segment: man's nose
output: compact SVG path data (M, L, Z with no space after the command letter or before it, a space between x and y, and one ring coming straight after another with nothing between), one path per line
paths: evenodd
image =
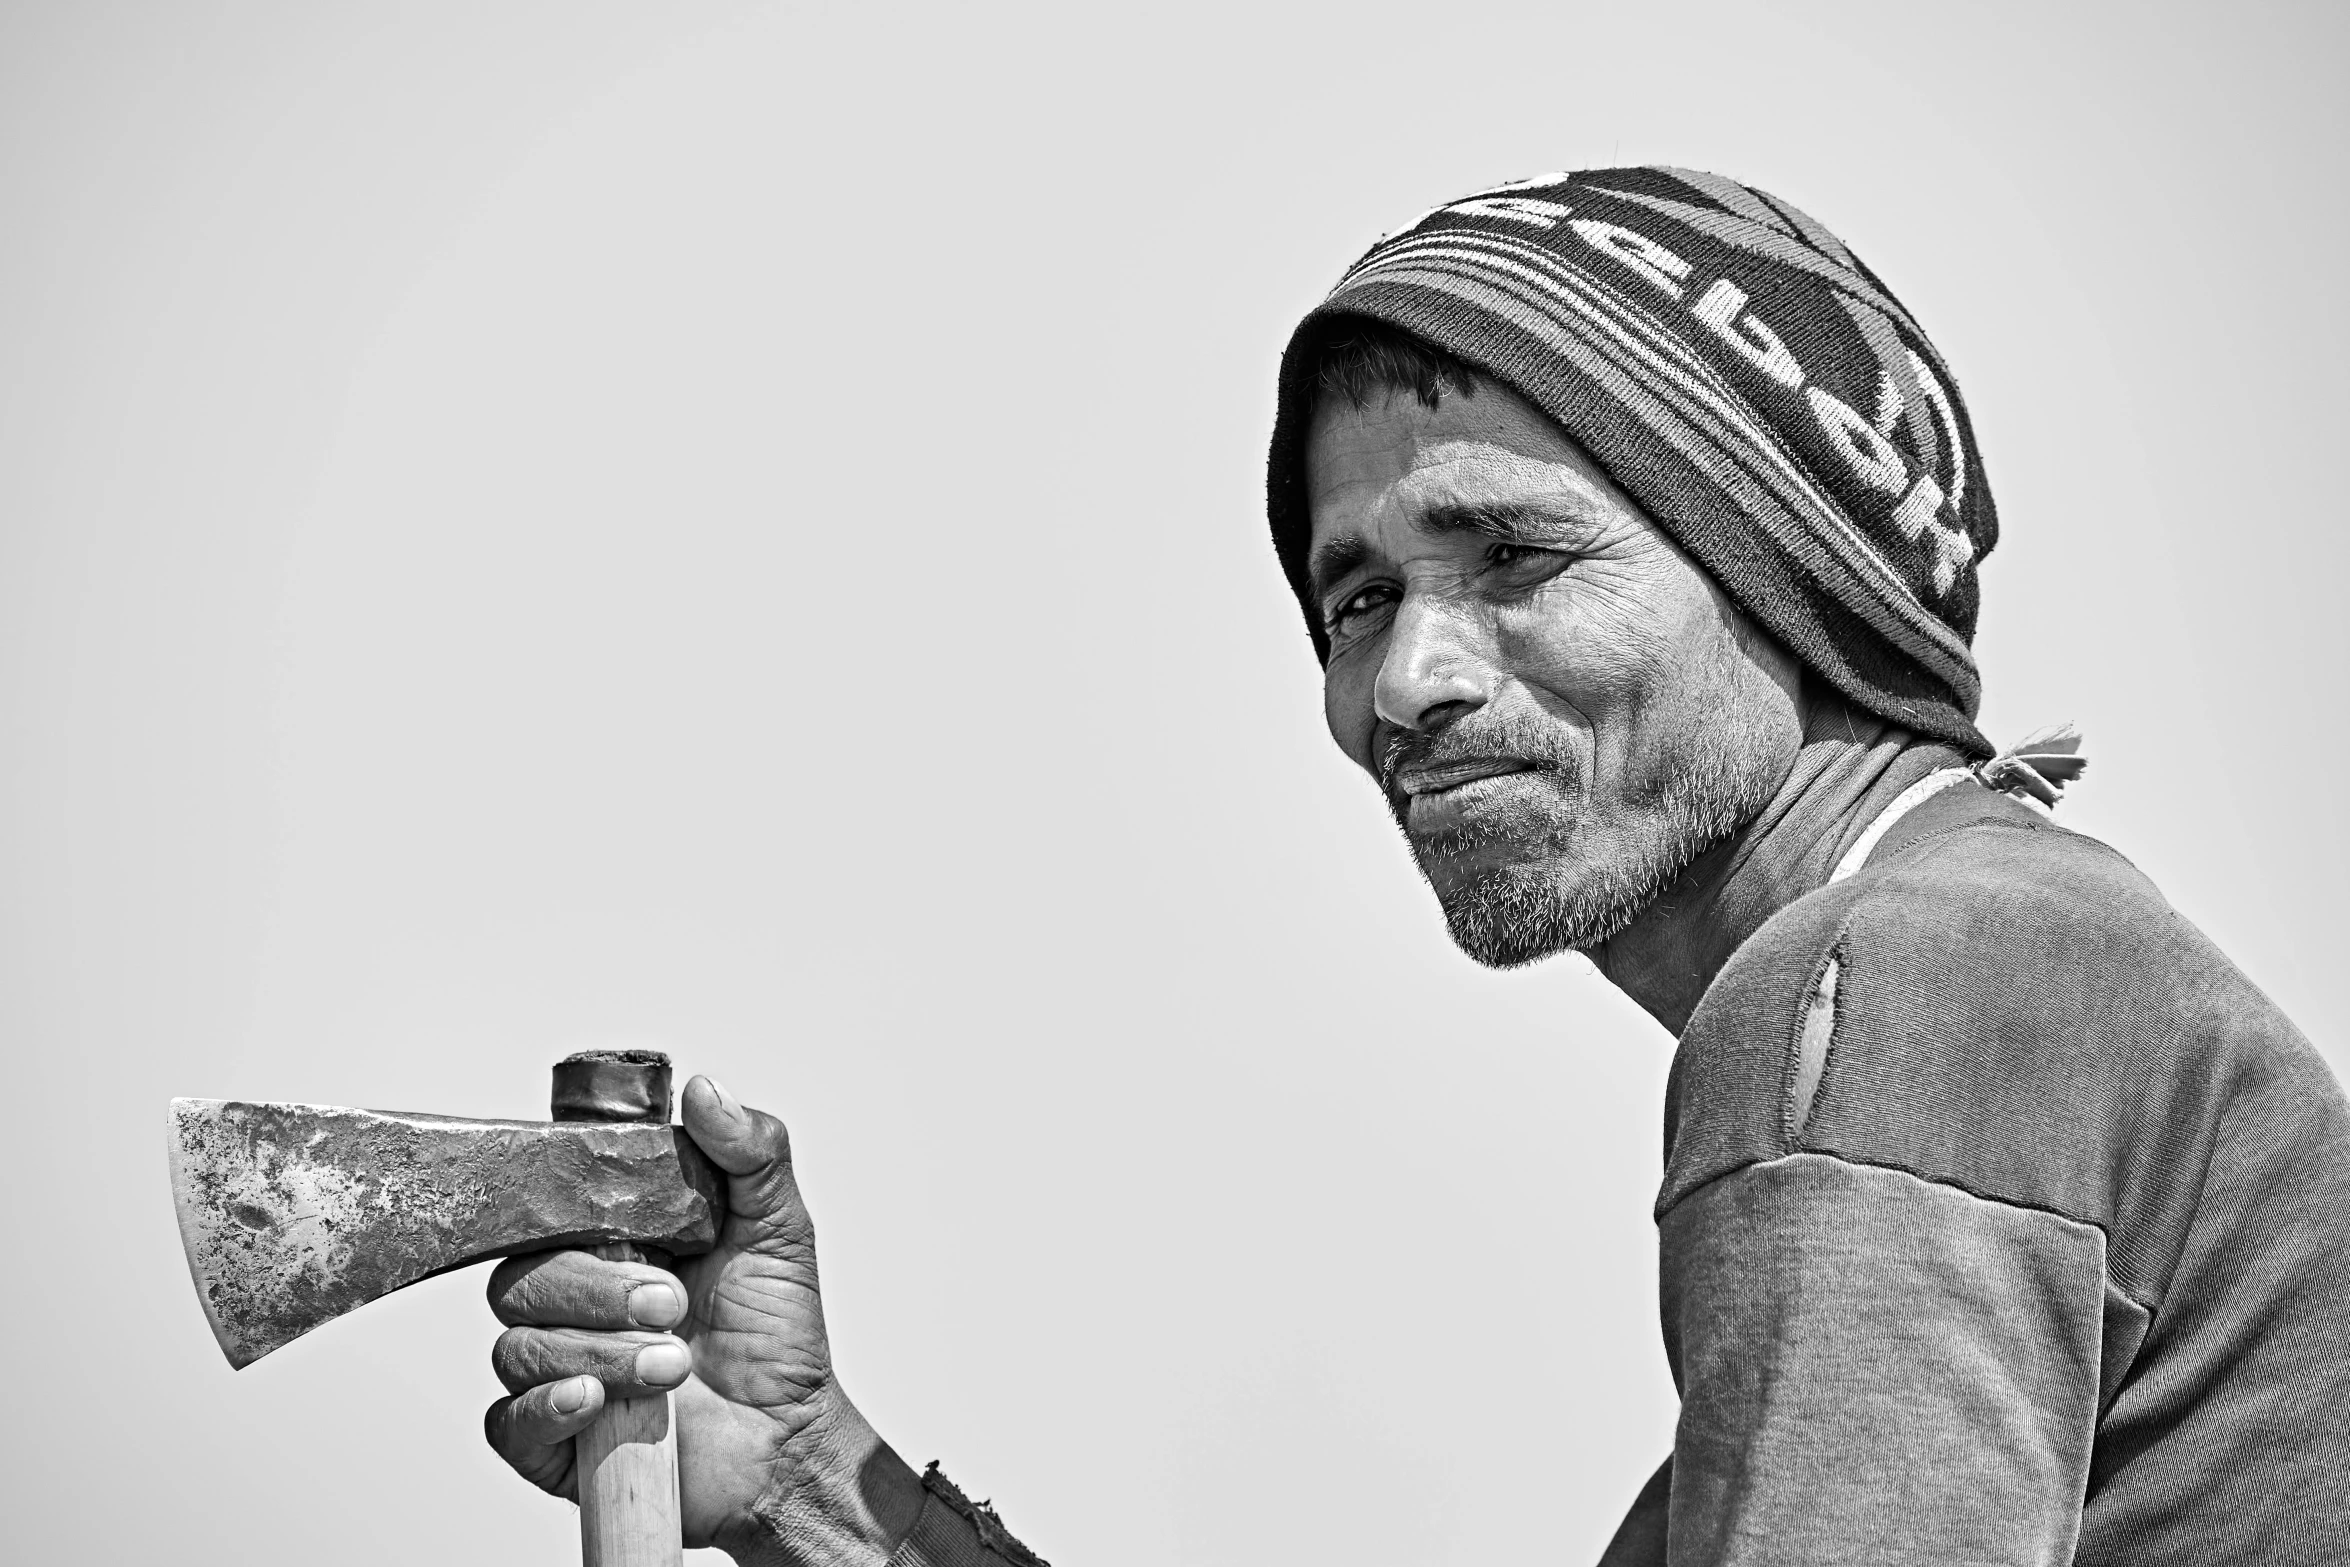
M1473 629L1458 614L1417 594L1406 594L1392 624L1374 692L1374 707L1381 721L1398 728L1417 732L1440 728L1484 704L1491 697L1491 669Z

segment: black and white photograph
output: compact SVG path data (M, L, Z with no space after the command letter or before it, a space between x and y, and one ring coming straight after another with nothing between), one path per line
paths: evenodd
M18 1096L0 1159L21 1313L0 1468L0 1560L203 1567L1299 1567L2350 1567L2350 614L2349 12L2303 0L1688 0L1681 4L842 5L790 0L0 0L0 1040Z

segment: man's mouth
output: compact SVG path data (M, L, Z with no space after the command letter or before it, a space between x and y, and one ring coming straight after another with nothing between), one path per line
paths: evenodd
M1506 757L1483 757L1440 762L1417 762L1404 765L1395 772L1395 785L1402 793L1413 798L1440 795L1480 780L1533 770L1534 764L1523 759Z

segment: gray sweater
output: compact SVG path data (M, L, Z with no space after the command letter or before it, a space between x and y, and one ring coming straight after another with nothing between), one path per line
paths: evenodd
M1858 873L1789 904L1737 950L1684 1030L1668 1090L1660 1223L1663 1334L1683 1403L1672 1457L1640 1493L1602 1567L1717 1564L2306 1564L2350 1562L2350 1105L2320 1057L2267 998L2112 850L1970 782L1929 799L1896 824Z

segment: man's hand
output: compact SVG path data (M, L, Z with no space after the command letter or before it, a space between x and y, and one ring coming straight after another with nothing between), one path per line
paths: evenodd
M689 1546L717 1545L747 1562L880 1563L919 1505L919 1483L851 1406L833 1377L821 1305L812 1227L794 1179L785 1128L773 1117L743 1107L707 1077L695 1077L681 1095L685 1131L729 1178L727 1220L717 1248L667 1271L645 1264L608 1262L580 1250L511 1258L495 1269L487 1289L492 1310L508 1328L493 1348L493 1367L511 1395L488 1408L487 1440L520 1474L551 1493L576 1500L572 1437L588 1426L607 1399L674 1390L684 1541Z

